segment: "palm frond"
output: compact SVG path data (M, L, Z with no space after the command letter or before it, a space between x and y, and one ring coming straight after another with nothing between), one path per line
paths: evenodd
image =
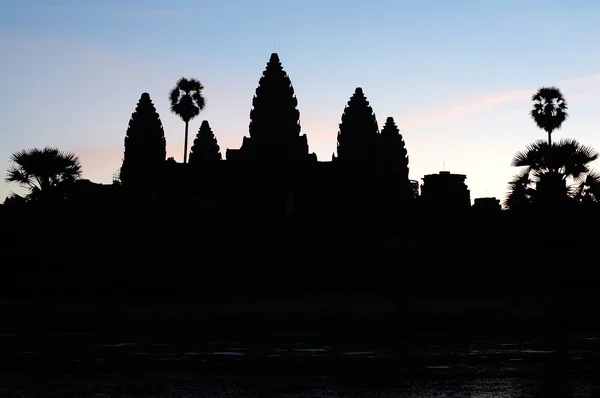
M185 91L189 93L196 92L200 92L204 90L204 87L202 83L198 80L194 78L187 79L188 81L188 90Z
M171 91L169 96L171 111L179 116L186 123L192 119L199 115L200 111L204 110L206 103L205 99L202 94L204 87L201 82L193 78L180 78L177 82L175 87Z
M10 158L13 163L7 171L6 182L15 182L29 190L29 197L37 197L56 186L63 181L73 181L81 177L82 171L82 167L79 159L73 152L66 152L54 147L46 147L42 149L36 148L15 152Z
M518 174L514 176L512 180L508 183L508 193L503 203L503 207L512 210L514 210L528 206L531 202L533 189L531 187L532 181L530 177L530 170L527 167Z
M185 93L189 93L191 90L191 83L187 78L181 77L177 82L177 84L176 84L179 89Z
M575 182L581 182L590 170L589 164L597 159L599 155L598 153L594 148L580 144L576 139L564 138L555 144L554 159L557 166L561 167L566 175L572 177Z
M18 184L23 187L28 187L31 182L30 178L22 169L18 167L13 165L7 170L7 174L5 178L5 182L9 183L14 182Z
M526 168L519 173L513 176L513 178L509 183L509 187L522 186L527 186L531 183L530 174L530 170Z
M206 101L204 97L200 92L201 91L196 91L192 94L192 98L197 107L200 111L204 110L206 105Z
M511 166L516 167L529 167L533 169L539 169L545 162L548 157L549 147L547 142L542 140L538 140L531 143L526 146L525 150L516 152L511 162Z
M530 115L538 127L550 133L555 130L560 128L562 124L568 117L567 109L568 109L567 103L563 96L562 92L556 87L542 87L532 96L533 108L530 112Z
M600 173L595 170L591 170L579 184L574 187L573 196L576 199L581 202L595 203L600 201Z
M176 87L172 89L169 95L169 98L172 112L175 112L173 107L179 102L180 94L179 86L178 88L176 85Z

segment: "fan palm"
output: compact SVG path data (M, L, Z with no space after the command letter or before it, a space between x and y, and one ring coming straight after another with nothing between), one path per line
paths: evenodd
M580 144L576 139L563 139L556 143L551 144L541 140L536 141L528 145L524 151L517 152L512 159L511 166L518 167L526 167L531 171L539 173L553 172L562 174L565 179L571 177L579 182L581 178L591 171L589 163L598 159L600 155L594 148Z
M82 167L79 158L74 154L70 152L64 152L56 148L47 147L43 149L35 148L16 152L9 158L13 163L7 171L5 181L9 183L14 182L25 188L29 191L27 197L29 199L47 199L52 193L56 193L58 189L80 178L82 171Z
M553 131L559 129L568 116L567 109L567 104L560 90L555 87L542 87L532 96L533 108L530 112L530 115L535 122L537 126L547 132L548 136L548 145L551 145L551 135Z
M509 208L513 208L517 198L535 199L537 201L560 200L570 198L575 198L580 202L585 195L590 199L595 197L595 189L600 186L600 176L590 168L590 163L598 159L600 155L596 150L588 146L584 146L574 139L563 139L558 142L551 144L543 140L539 140L528 145L524 151L517 152L512 159L511 165L515 167L523 167L522 173L517 176L509 185L509 192L506 203Z
M176 86L170 91L170 97L171 111L182 119L185 123L184 154L184 163L187 163L188 129L190 119L191 120L200 114L200 111L204 110L206 102L202 94L204 87L198 80L191 78L182 78L177 81Z

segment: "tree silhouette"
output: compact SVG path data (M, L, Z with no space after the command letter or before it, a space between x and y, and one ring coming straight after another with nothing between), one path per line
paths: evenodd
M573 197L579 202L585 205L592 205L600 203L600 173L592 169L581 181L578 187L575 188L573 192Z
M5 199L4 203L7 207L21 205L26 203L27 199L28 198L26 198L14 193L12 193Z
M336 160L346 164L353 164L357 166L363 166L374 164L376 156L378 139L378 126L375 115L363 92L362 88L358 87L348 102L343 114L337 138L337 156Z
M126 133L124 157L120 173L120 180L124 187L140 186L148 186L156 179L161 168L164 164L166 156L166 143L162 123L148 93L143 93L130 119Z
M70 152L64 152L54 147L47 147L43 149L36 148L15 152L9 159L14 163L8 169L5 181L9 183L14 182L25 188L29 191L27 196L27 200L38 200L46 203L50 200L63 198L70 184L81 177L82 169L80 161L76 155Z
M195 164L199 164L211 162L220 161L222 157L218 143L211 129L208 121L204 120L201 125L192 146L189 159L190 165Z
M567 104L560 90L555 87L542 87L532 96L533 108L530 112L530 115L535 122L537 126L547 132L548 136L548 145L552 144L551 135L553 131L559 129L568 116L567 111Z
M409 160L403 138L392 117L388 117L379 137L379 153L382 169L384 181L383 182L386 193L396 198L401 198L406 197L408 192Z
M513 210L522 210L527 208L531 203L533 195L536 191L531 187L534 183L531 178L529 171L527 169L513 177L508 186L509 190L506 200L504 202L504 207Z
M277 54L273 52L260 80L252 101L253 108L250 113L249 139L251 156L256 160L267 162L273 160L284 161L296 161L306 159L308 155L308 144L306 135L300 135L301 128L299 120L299 112L297 108L297 100L289 77L284 70Z
M588 146L584 146L574 139L563 139L558 142L550 144L545 141L539 140L528 145L524 151L517 152L514 156L511 165L515 167L523 167L522 173L517 176L509 186L509 191L506 204L512 209L511 203L529 198L535 203L545 205L567 204L573 198L581 201L588 192L590 196L585 199L594 199L594 188L599 186L598 174L591 169L590 163L598 159L599 153L594 149Z
M206 102L202 94L204 87L198 80L191 78L192 79L180 78L170 93L170 97L171 111L182 119L185 123L184 154L184 163L187 163L187 155L188 133L189 121L199 115L202 110L204 110Z

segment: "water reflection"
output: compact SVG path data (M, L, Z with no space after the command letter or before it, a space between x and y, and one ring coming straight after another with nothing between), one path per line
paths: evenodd
M420 336L404 341L395 341L391 350L383 343L313 343L291 342L276 344L249 342L199 341L193 337L150 337L136 340L115 335L55 334L52 338L54 356L41 374L54 393L60 396L93 396L98 393L108 397L187 396L313 396L325 397L374 396L433 397L447 396L466 397L591 396L598 392L598 381L593 377L600 368L600 339L589 335L572 336L566 360L558 359L549 340L506 338L498 339L471 338L458 341L442 336ZM15 335L1 335L0 339L2 375L0 381L0 396L35 396L28 372L39 358L34 343Z

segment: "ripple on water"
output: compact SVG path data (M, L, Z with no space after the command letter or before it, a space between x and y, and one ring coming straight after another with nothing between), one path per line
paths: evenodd
M294 349L293 351L302 352L326 352L327 350L328 349L320 348L302 348L298 349Z
M340 353L343 355L356 356L361 356L372 355L376 354L375 352L371 351L358 351L354 352L344 352Z
M519 376L519 381L508 379L517 372L546 368L548 355L554 352L550 343L539 340L514 343L509 340L480 341L475 344L427 344L420 342L408 342L394 346L396 350L366 349L367 345L337 347L334 351L330 347L311 342L287 344L250 344L218 342L169 342L161 339L137 341L127 335L113 338L75 339L67 338L69 347L63 348L63 341L60 348L75 363L88 362L96 366L103 364L106 360L113 361L124 355L137 355L140 364L153 361L161 361L161 366L174 372L185 372L186 366L175 363L168 365L163 361L189 361L191 370L199 362L226 364L223 369L239 360L242 365L253 351L260 356L270 357L269 362L279 363L279 357L286 357L291 362L314 365L315 372L321 372L321 361L330 354L334 361L327 369L334 369L336 356L341 356L352 362L363 363L367 366L378 363L382 357L399 358L403 361L397 373L400 384L413 373L403 373L403 369L419 368L419 374L432 376L424 392L422 381L415 384L415 390L406 389L385 393L377 393L378 397L393 396L421 398L439 396L465 397L469 396L488 397L510 397L510 391L521 390L520 383L531 379ZM599 337L581 337L570 352L573 369L586 374L595 367L600 367L598 345ZM25 344L14 344L11 338L1 340L11 355L18 353L4 361L28 360L35 351L25 351L29 346ZM362 396L355 391L331 390L304 390L300 393L279 396L326 397ZM189 390L187 396L218 396L205 389L206 379L201 384ZM468 385L463 384L465 374L477 379L495 377L499 379L489 378L487 383ZM167 382L173 384L172 388L179 388L188 382L182 379ZM0 396L20 396L12 391L0 391ZM78 396L90 396L104 390L91 387L91 393ZM455 381L463 386L458 390L449 390ZM438 385L435 381L437 374L445 381ZM236 396L233 391L226 392L219 396ZM268 365L267 370L271 373L279 368ZM249 396L247 392L237 396ZM417 363L409 362L416 357ZM595 386L597 381L588 381ZM539 372L534 372L533 380Z
M555 352L551 350L542 350L524 349L526 350L522 350L519 352L530 354L551 354Z
M210 354L214 355L233 356L245 356L246 354L247 353L236 351L219 351L217 352L213 352Z

